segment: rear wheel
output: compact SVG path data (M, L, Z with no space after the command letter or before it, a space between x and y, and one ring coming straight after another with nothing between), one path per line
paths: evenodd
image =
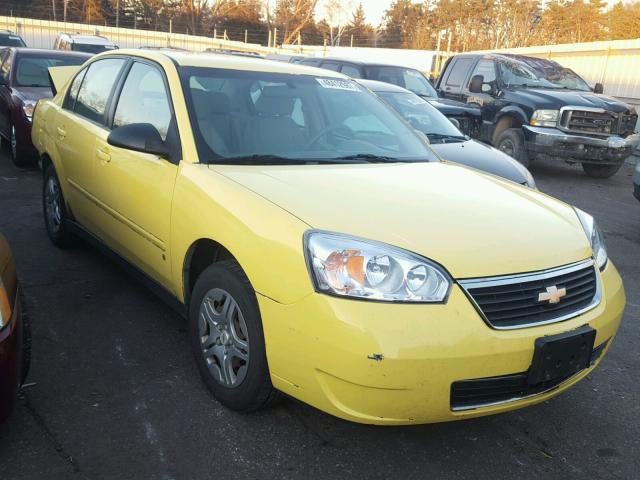
M20 155L20 149L18 143L15 127L12 123L9 130L10 136L9 147L12 161L16 166L21 167L25 167L29 165L29 161L25 161L24 157Z
M228 408L248 412L266 408L280 396L271 384L265 349L264 337L261 318L254 290L237 261L229 260L212 265L203 271L196 282L190 303L189 314L189 337L195 360L203 380L215 398Z
M529 167L531 162L525 146L524 135L520 128L510 128L503 131L496 140L495 145L497 149L510 156L526 167Z
M65 222L67 218L64 198L56 172L53 164L49 163L46 168L44 176L43 192L42 196L45 225L48 235L52 243L61 248L66 248L73 244L74 238Z
M622 163L618 164L603 164L583 163L582 167L586 174L591 177L600 179L609 178L616 174L620 169L622 167Z

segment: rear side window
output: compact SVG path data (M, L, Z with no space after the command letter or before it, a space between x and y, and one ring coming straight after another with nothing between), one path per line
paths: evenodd
M3 62L0 68L0 75L8 84L9 82L10 72L13 61L12 56L8 49L3 58Z
M467 76L469 70L474 59L470 58L458 58L452 66L449 74L444 85L452 87L461 87Z
M63 108L70 110L73 110L80 87L85 74L86 74L87 68L84 68L77 74L72 83L68 91L67 96L63 104Z
M104 116L108 100L116 80L121 69L125 62L123 59L105 59L94 62L90 65L79 90L75 104L74 110L77 114L97 123L104 124Z
M143 63L134 63L124 84L116 109L113 124L114 128L133 123L150 123L158 130L163 140L166 138L172 115L168 97L162 75L157 68Z
M352 78L357 79L363 78L362 77L359 70L359 69L351 65L343 65L341 71L344 74Z
M324 62L323 64L322 62L321 68L330 70L338 72L339 70L340 72L340 64L335 62Z

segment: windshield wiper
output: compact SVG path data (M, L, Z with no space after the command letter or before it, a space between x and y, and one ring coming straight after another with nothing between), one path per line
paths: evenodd
M363 161L369 163L375 163L398 162L405 162L408 160L401 160L397 158L393 157L371 154L353 154L334 158L333 160L337 160L341 161L346 160L350 160Z
M469 138L463 135L454 135L435 133L430 133L426 135L429 139L430 140L440 140L447 141L445 140L465 141Z
M232 157L224 157L213 159L203 163L211 164L232 165L292 165L315 164L352 164L363 163L363 160L368 161L366 157L361 158L358 156L349 156L334 158L315 158L311 159L301 158L293 158L274 155L262 155L257 154L253 155ZM379 157L382 158L389 158L387 157Z

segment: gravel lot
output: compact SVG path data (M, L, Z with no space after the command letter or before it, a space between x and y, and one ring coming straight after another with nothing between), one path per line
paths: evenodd
M640 470L640 384L637 380L640 364L640 205L632 195L631 166L627 164L613 179L598 181L586 177L578 166L538 163L531 169L542 190L594 214L605 234L609 253L624 278L628 303L620 334L599 369L568 392L546 403L507 414L462 422L411 427L373 427L347 423L289 399L270 411L245 416L224 409L211 398L199 378L188 347L184 321L101 254L84 245L66 252L55 248L48 242L42 222L39 171L15 169L4 151L0 156L0 228L13 246L33 325L33 362L29 382L11 418L0 427L0 479L97 479L302 478L408 479L419 478L555 478L636 479Z

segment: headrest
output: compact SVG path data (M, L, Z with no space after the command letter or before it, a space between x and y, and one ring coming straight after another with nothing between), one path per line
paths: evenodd
M287 116L292 114L296 98L293 96L290 88L286 86L272 86L268 87L264 87L255 105L256 110L259 114L273 116Z
M39 76L43 75L44 68L40 64L26 60L22 60L19 65L19 74L27 76Z
M226 94L219 92L211 92L195 89L191 90L192 99L196 109L196 112L203 114L225 114L230 112L230 102L229 98Z

